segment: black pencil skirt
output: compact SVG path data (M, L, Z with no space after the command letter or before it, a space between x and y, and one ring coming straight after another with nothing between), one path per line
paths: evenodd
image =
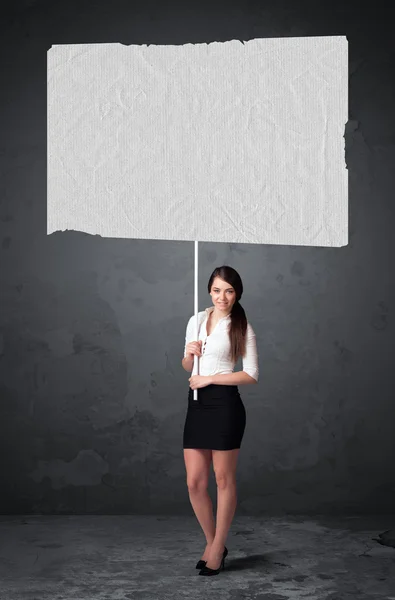
M198 399L194 400L193 395L194 391L189 386L188 399L188 405L183 434L183 448L191 448L225 450L240 448L246 424L246 411L237 386L229 385L211 384L197 390Z

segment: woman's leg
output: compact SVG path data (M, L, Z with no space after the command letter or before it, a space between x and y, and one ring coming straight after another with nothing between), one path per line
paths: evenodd
M216 531L215 536L209 554L209 558L206 566L213 569L219 568L227 537L235 512L237 504L236 473L237 461L240 448L226 451L212 450L212 457L214 470L217 483L217 508Z
M207 560L211 546L215 536L215 523L212 502L207 490L208 486L210 466L212 459L212 451L209 449L184 449L184 457L187 474L187 483L190 501L196 516L205 536L207 544L201 560Z

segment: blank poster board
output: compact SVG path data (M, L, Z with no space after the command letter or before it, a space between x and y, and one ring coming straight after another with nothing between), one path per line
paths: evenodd
M55 45L48 50L48 175L47 234L60 230L78 230L102 237L340 247L348 244L348 180L345 159L345 126L348 119L348 44L345 36L277 38L178 45L123 45L119 43Z

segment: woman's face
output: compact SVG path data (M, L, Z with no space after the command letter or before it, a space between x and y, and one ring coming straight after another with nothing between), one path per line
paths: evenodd
M213 303L218 310L227 314L231 311L232 307L236 300L236 293L233 287L229 284L223 280L218 277L216 277L213 282L211 289L211 295Z

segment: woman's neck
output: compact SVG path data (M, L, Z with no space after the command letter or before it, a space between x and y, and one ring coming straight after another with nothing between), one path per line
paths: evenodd
M213 307L213 309L211 312L211 322L215 324L216 323L221 319L229 315L230 313L225 314L221 311L217 311L215 307Z

